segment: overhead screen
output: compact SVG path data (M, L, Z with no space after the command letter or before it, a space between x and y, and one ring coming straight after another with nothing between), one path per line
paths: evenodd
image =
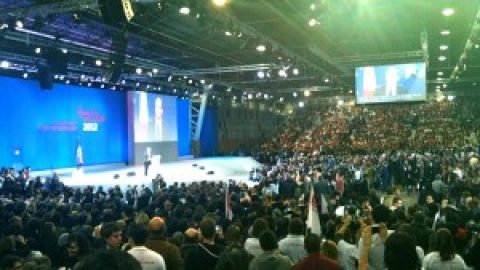
M378 66L372 66L356 68L355 72L356 94L356 98L357 104L386 103L396 102L423 101L426 99L426 64L421 62L417 63L402 64Z

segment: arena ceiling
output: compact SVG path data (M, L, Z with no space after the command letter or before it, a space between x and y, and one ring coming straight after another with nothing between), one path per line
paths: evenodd
M62 57L68 61L68 77L81 83L85 80L110 81L114 70L120 70L120 76L112 81L120 87L124 84L143 87L166 86L170 89L182 87L191 93L197 88L208 89L201 85L210 85L210 90L220 94L237 93L252 91L274 94L308 88L328 93L349 95L354 86L354 70L355 66L428 61L428 91L443 90L462 92L480 88L480 2L476 0L231 0L223 7L215 7L210 0L138 0L133 3L135 17L127 25L105 22L97 0L56 1L40 0L0 0L3 24L0 37L0 57L19 63L17 69L35 71L35 64L44 61L45 52L57 48L66 48L69 52ZM181 14L179 9L189 7L189 14ZM454 14L443 14L446 8L451 8ZM125 64L119 65L122 55L126 55ZM23 27L15 27L18 20L22 21ZM260 44L266 51L258 52Z

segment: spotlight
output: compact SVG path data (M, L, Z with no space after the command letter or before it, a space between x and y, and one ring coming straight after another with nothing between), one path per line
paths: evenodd
M19 20L17 20L15 24L17 28L23 28L24 26L23 22Z
M455 12L456 11L452 8L446 8L442 10L442 14L447 17L452 16Z
M225 35L228 36L232 36L232 32L228 31L225 31Z
M153 74L157 74L158 72L158 70L159 69L155 68L152 70Z
M102 61L100 60L96 60L95 63L96 66L102 66Z
M266 46L262 44L261 44L257 46L256 49L258 52L265 52L266 50Z
M258 71L257 73L257 77L260 79L264 79L265 78L265 74L264 71Z
M203 79L201 79L200 82L201 84L205 84L205 80Z
M292 95L294 96L292 97L297 97L299 95L295 92L294 91Z
M283 78L287 78L288 77L287 73L285 69L281 69L278 71L278 75Z
M189 15L190 13L190 8L186 6L184 6L179 9L179 13L183 15Z
M328 77L324 79L325 84L326 83L329 83L330 81L330 79Z
M281 96L279 99L279 102L283 102L284 100L283 96L282 98Z
M0 68L9 68L11 66L10 62L3 60L5 61L1 61L0 64Z
M445 61L447 59L446 56L442 56L444 55L438 57L439 62L440 61Z
M226 5L228 1L229 0L213 0L211 1L215 6L220 7L222 7Z
M231 92L232 91L232 87L228 87L226 91L227 92Z
M28 78L28 73L24 72L26 73L23 73L23 78L26 79Z
M302 108L306 105L305 104L303 101L300 101L298 104L299 107Z
M299 72L298 68L294 68L292 71L292 74L296 76L300 75L299 74Z
M440 50L444 51L448 49L448 45L440 45L439 49L440 47Z
M308 97L312 94L311 93L309 90L305 90L304 92L304 96L307 97Z
M173 78L174 77L170 75L170 77L169 75L167 80L169 81L167 82L171 82Z
M138 75L142 74L143 70L141 68L137 68L136 70L136 74L140 74Z
M341 99L337 101L337 105L340 106L344 105L344 100Z
M66 82L66 84L70 84L70 80L66 80L65 84Z
M310 6L310 10L314 11L316 9L316 5L312 3Z
M314 18L313 18L309 20L308 25L311 27L313 27L317 25L318 23L318 21Z
M446 36L450 34L451 32L448 30L443 30L439 33L441 33L441 35Z
M69 51L65 48L63 48L61 49L62 53L67 54L68 52Z
M250 92L248 95L248 99L251 99L249 100L253 99L253 96Z
M38 46L35 50L36 55L37 54L40 54L41 52L41 48L39 47Z
M444 72L440 71L438 72L437 73L438 76L443 76L444 74Z

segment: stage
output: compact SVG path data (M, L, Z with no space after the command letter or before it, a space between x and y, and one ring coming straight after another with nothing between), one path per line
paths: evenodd
M100 186L107 188L119 185L122 189L128 185L152 185L152 180L157 174L161 174L168 185L175 183L173 182L186 183L196 182L205 180L210 181L225 181L232 180L244 182L250 186L255 185L255 182L249 181L250 171L256 168L260 168L261 164L249 157L214 157L210 158L190 159L180 160L176 162L153 164L150 168L147 176L144 175L144 169L143 165L135 166L127 166L123 164L112 164L82 167L82 169L73 168L39 171L32 172L32 176L38 176L45 177L51 175L54 171L59 175L62 182L67 186L73 187Z

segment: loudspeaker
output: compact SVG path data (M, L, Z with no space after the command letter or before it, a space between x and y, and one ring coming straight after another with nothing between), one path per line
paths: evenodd
M65 74L67 73L68 65L67 55L59 50L60 49L49 49L47 53L46 58L47 62L50 67L52 72L54 73Z
M120 24L127 23L134 17L134 13L131 1L129 0L100 0L99 3L102 16L105 22L109 24Z
M53 74L52 74L50 66L46 65L39 65L38 68L38 79L40 86L41 89L44 90L49 90L53 88Z

